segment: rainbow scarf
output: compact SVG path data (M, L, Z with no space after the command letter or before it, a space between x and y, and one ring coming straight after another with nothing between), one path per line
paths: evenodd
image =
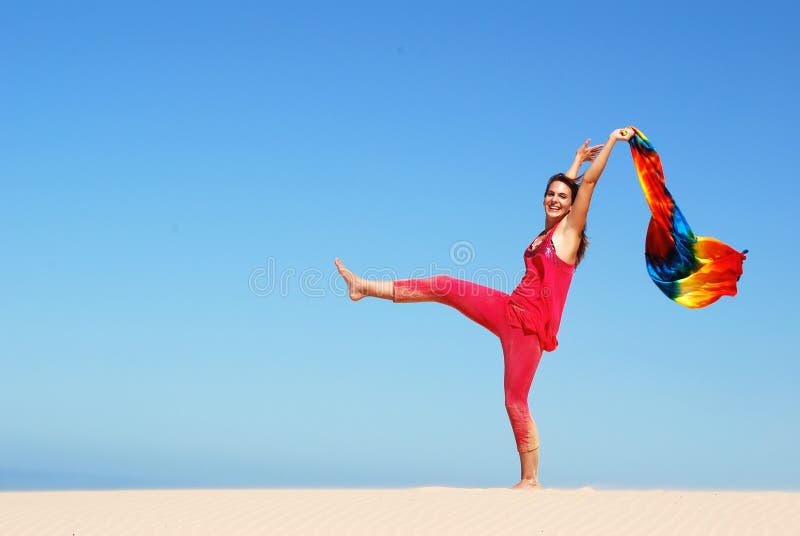
M747 249L740 253L719 240L694 235L689 225L667 189L659 156L650 142L642 132L634 128L635 134L629 141L635 167L647 202L652 213L647 232L645 250L646 263L650 277L666 296L682 305L692 308L702 308L714 302L724 295L736 296L737 290L736 284L743 271L742 266Z

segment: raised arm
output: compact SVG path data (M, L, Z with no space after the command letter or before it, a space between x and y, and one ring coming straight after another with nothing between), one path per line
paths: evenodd
M591 140L587 139L576 151L575 157L572 163L564 175L574 181L577 179L580 168L583 162L589 162L594 160L599 153L603 146L604 145L598 145L590 147L588 145Z
M585 227L589 208L594 188L604 169L615 143L620 140L625 141L629 140L634 134L633 128L629 126L624 129L617 129L612 132L587 171L584 175L574 202L566 219L567 227L580 234Z

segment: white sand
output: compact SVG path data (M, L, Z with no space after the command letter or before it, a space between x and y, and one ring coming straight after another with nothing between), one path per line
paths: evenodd
M171 490L51 492L0 492L0 535L110 536L115 535L305 535L322 534L355 535L405 534L458 535L478 534L487 535L521 534L538 535L704 535L756 535L761 536L800 535L800 492L715 492L711 491L552 489L530 492L496 489L428 488L409 489L249 490Z

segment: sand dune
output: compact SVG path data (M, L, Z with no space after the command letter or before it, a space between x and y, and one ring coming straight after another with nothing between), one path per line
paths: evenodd
M716 492L712 491L553 489L529 492L500 489L477 489L425 487L409 489L340 489L174 490L23 492L0 492L0 535L108 536L113 535L357 535L505 535L518 534L541 535L696 535L800 535L800 492Z

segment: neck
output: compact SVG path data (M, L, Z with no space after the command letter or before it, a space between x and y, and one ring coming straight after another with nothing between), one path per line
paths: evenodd
M547 217L546 215L545 222L545 230L548 231L554 226L561 221L562 218L555 218Z

